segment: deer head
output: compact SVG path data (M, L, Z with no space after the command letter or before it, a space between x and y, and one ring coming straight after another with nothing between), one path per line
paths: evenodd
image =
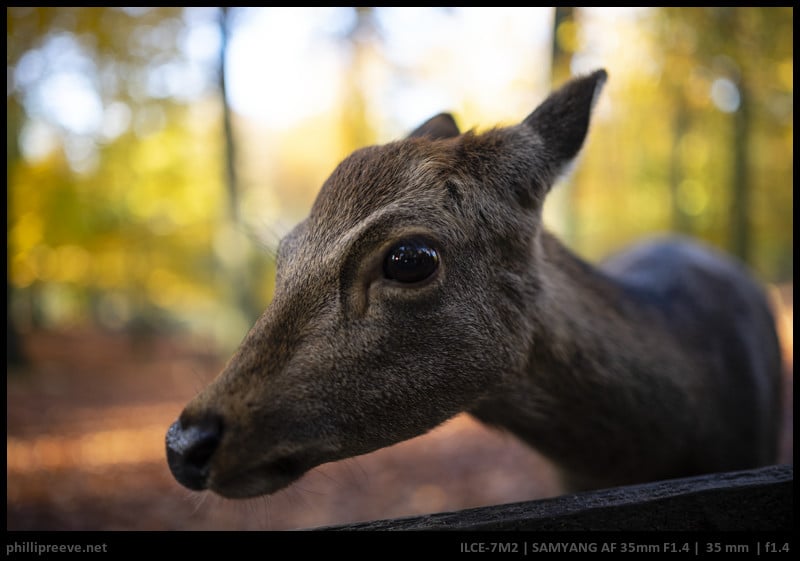
M462 135L447 113L431 118L404 140L358 150L341 163L324 184L307 218L284 238L278 248L275 297L218 377L191 401L167 433L167 460L176 479L190 489L207 489L226 497L247 497L276 492L316 465L365 453L420 435L459 413L472 410L523 373L535 330L538 282L535 261L543 200L554 181L579 151L588 128L592 106L607 76L603 70L572 81L551 95L519 125Z

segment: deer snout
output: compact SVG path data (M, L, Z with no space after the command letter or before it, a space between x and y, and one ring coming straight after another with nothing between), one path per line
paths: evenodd
M166 436L166 451L169 468L177 481L191 490L202 490L206 488L210 469L211 459L218 447L222 437L223 427L220 417L212 414L198 419L187 420L182 418L178 420L169 427Z

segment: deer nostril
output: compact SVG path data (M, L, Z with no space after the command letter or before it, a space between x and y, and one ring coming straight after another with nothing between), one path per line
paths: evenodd
M185 422L179 419L169 427L166 437L166 450L168 464L173 475L181 484L192 490L201 490L205 489L210 467L210 461L219 444L222 434L222 422L218 416L209 416L194 422Z

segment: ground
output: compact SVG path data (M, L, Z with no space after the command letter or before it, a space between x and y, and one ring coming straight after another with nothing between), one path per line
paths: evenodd
M33 362L22 372L10 371L8 383L8 478L7 525L9 530L135 530L276 529L303 528L509 502L557 495L552 466L512 437L486 428L466 416L458 417L424 436L362 457L317 468L287 490L269 498L238 502L187 491L174 482L165 462L164 433L186 403L222 366L219 360L186 341L170 339L137 343L124 336L94 333L39 333L26 336L25 346Z
M464 414L425 435L358 458L321 466L286 490L271 497L244 501L231 501L183 489L172 479L165 462L164 433L188 400L218 372L223 362L200 342L177 338L137 339L124 335L74 330L68 333L26 333L23 346L30 361L24 368L7 368L7 529L12 530L171 530L294 529L404 516L556 496L560 491L554 470L547 461L509 435L484 427ZM782 291L784 344L787 367L785 379L788 391L781 461L792 463L792 397L791 288Z

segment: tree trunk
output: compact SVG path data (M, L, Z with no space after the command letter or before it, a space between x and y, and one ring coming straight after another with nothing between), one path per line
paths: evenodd
M9 98L7 114L7 241L11 222L8 217L12 208L11 191L10 186L12 182L11 171L14 163L19 159L18 139L22 118L22 108L14 101ZM25 364L26 360L23 350L20 337L10 311L13 290L10 275L10 265L7 264L6 289L7 299L6 307L7 313L7 366L17 366Z
M674 120L674 127L672 137L672 146L670 156L669 178L672 230L678 232L688 234L691 230L691 220L682 207L680 196L681 184L685 178L680 147L682 139L688 130L690 117L686 102L681 91L676 91L677 110Z
M218 76L218 84L222 106L225 143L225 158L226 184L228 195L230 217L234 223L238 221L238 186L236 170L236 153L234 136L232 128L231 112L227 97L226 60L230 29L230 8L221 6L220 22L221 40Z
M737 84L740 95L740 105L737 111L733 113L734 127L732 154L733 158L731 188L730 248L733 254L745 262L749 261L751 240L749 219L750 197L750 164L748 147L750 130L749 94L745 80L741 78Z
M570 65L572 53L569 49L572 45L564 43L563 38L564 30L562 30L562 35L560 40L559 35L559 27L563 24L574 24L574 7L555 7L552 38L551 65L551 79L552 85L556 87L568 79L570 75Z
M227 94L226 60L232 25L231 11L229 7L220 7L220 24L221 40L218 71L218 85L223 118L224 141L225 180L228 202L228 216L219 227L239 232L243 229L239 208L241 191L237 171L237 144L232 119L232 113ZM239 243L246 244L243 260L225 264L226 273L230 280L231 297L236 304L238 310L248 323L254 323L260 314L259 300L256 293L255 283L250 266L251 262L250 251L251 241L242 235Z
M558 87L569 79L571 75L570 65L574 46L574 31L575 7L555 7L552 35L550 79L551 83L551 90ZM572 179L564 178L555 193L551 205L556 206L559 220L563 227L560 234L569 246L576 246L580 235L579 228L580 216L578 188Z

